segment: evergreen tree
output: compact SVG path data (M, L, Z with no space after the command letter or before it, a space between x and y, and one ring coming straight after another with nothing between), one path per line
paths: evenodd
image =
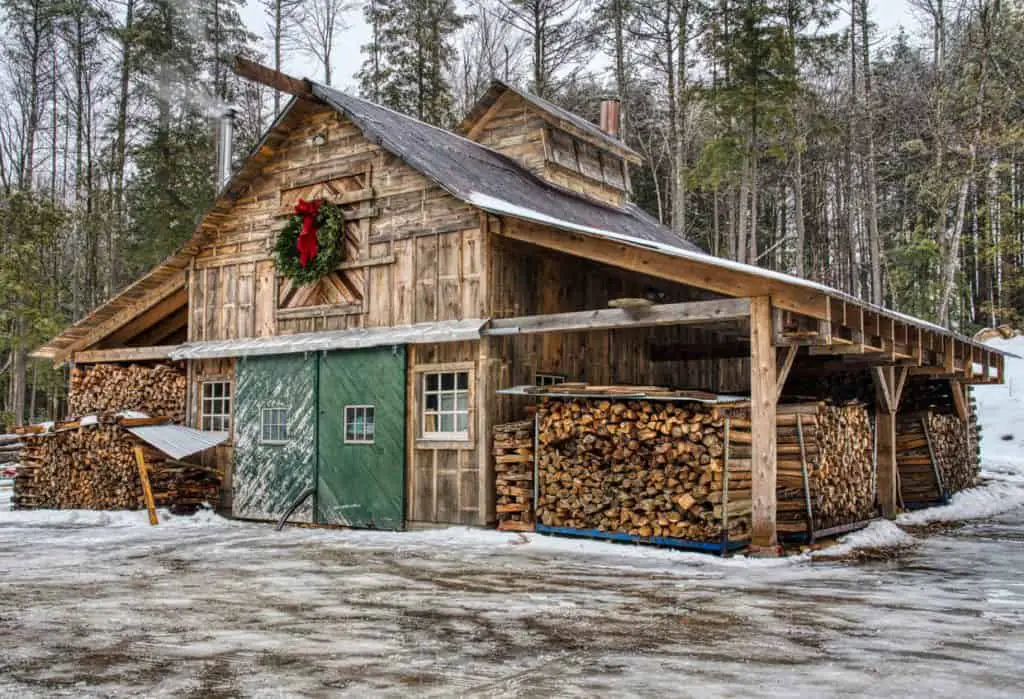
M368 55L359 76L361 93L366 97L431 124L443 125L452 123L452 88L447 80L455 61L454 37L465 22L465 17L459 14L454 0L375 0L365 7L366 20L373 32L373 41L363 49Z

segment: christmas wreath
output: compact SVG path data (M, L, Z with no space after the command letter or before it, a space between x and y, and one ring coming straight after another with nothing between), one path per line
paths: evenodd
M324 200L308 201L300 199L295 208L295 214L287 223L279 234L275 247L276 264L279 273L301 285L313 283L332 271L344 260L344 214L340 207Z

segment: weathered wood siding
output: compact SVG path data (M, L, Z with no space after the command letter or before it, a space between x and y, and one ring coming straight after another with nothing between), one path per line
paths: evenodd
M228 215L219 217L209 243L201 249L190 272L190 340L216 340L477 317L482 313L481 284L482 237L477 212L362 136L352 123L328 108L300 105L280 127L288 133L262 174L236 202ZM300 197L308 199L326 197L342 203L346 211L346 258L339 271L319 284L296 288L276 274L273 259L275 237L287 221L294 203ZM327 142L317 148L310 139L322 134Z
M187 422L191 427L201 428L202 403L202 382L215 380L231 382L232 410L234 414L235 390L235 361L231 359L209 359L190 362L189 376L190 380L188 395L189 403L187 413ZM232 503L232 469L234 449L234 415L232 415L232 439L221 445L203 452L197 458L203 465L216 467L221 477L221 500L217 509L230 511Z
M407 394L409 398L409 410L407 422L407 520L414 526L418 523L443 523L483 525L493 521L493 472L489 467L486 411L490 402L490 387L482 378L485 368L479 357L481 342L459 342L435 345L415 345L408 348ZM424 371L456 371L469 371L469 435L466 441L436 443L422 439L420 431L421 379Z
M663 327L607 331L540 334L496 339L492 356L501 357L502 368L495 378L503 385L533 384L536 372L564 375L569 380L600 384L641 384L745 393L749 391L749 359L738 358L673 361L652 353L652 347L676 345L696 346L728 343L727 328L717 330L683 327ZM656 295L659 302L668 303L713 298L708 292L621 270L563 254L547 251L494 235L490 260L493 281L491 317L507 317L605 308L613 298ZM506 219L500 223L491 218L492 227L523 225ZM520 416L501 414L501 419L516 419Z
M629 185L622 157L603 150L594 144L585 142L546 120L528 103L516 94L507 91L470 132L471 138L514 159L536 175L562 187L585 194L597 200L617 206L624 202Z

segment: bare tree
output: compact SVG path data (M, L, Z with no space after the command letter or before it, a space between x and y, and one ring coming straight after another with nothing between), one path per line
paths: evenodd
M358 5L351 0L305 0L302 4L303 17L297 24L295 43L300 50L318 61L323 70L325 84L332 85L332 59L339 33L348 28L344 15L354 9Z
M287 37L293 34L297 26L302 22L303 16L302 10L304 6L303 0L260 0L268 16L268 28L273 46L273 66L275 70L281 71L283 49L286 43ZM281 112L281 91L274 90L274 117Z
M541 97L551 97L558 89L560 80L579 70L595 52L595 28L590 20L588 0L500 0L500 4L507 12L507 20L529 38L532 50L532 90Z

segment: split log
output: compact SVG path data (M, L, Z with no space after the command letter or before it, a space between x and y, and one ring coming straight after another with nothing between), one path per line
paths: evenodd
M750 531L749 467L738 463L733 486L747 492L742 501L730 501L725 495L725 419L718 409L708 405L681 402L604 400L598 399L545 399L539 409L537 518L543 525L623 533L640 537L669 537L698 541L721 541L726 513L730 540L746 538Z
M814 528L818 530L866 520L875 516L876 486L874 473L872 425L867 408L859 403L833 407L822 402L798 405L779 405L777 439L779 455L777 474L777 500L779 531L807 531L807 494L804 484L804 469L805 465ZM799 430L794 427L799 416ZM803 450L800 443L801 432L803 439Z
M122 425L116 415L100 415L96 423L83 426L76 422L45 433L27 431L21 437L25 444L19 468L14 480L14 506L23 509L136 510L144 507L143 494L133 449L141 443ZM177 514L192 513L205 503L215 507L219 496L220 479L214 468L172 461L147 445L143 445L156 504Z
M493 426L493 451L496 475L496 513L499 529L514 531L532 531L534 527L534 507L533 502L534 424L532 420Z
M177 366L162 363L155 366L104 364L99 364L89 367L74 367L71 372L69 389L68 410L70 415L80 417L85 415L123 411L138 411L153 415L165 416L177 423L184 422L187 382L185 372Z

